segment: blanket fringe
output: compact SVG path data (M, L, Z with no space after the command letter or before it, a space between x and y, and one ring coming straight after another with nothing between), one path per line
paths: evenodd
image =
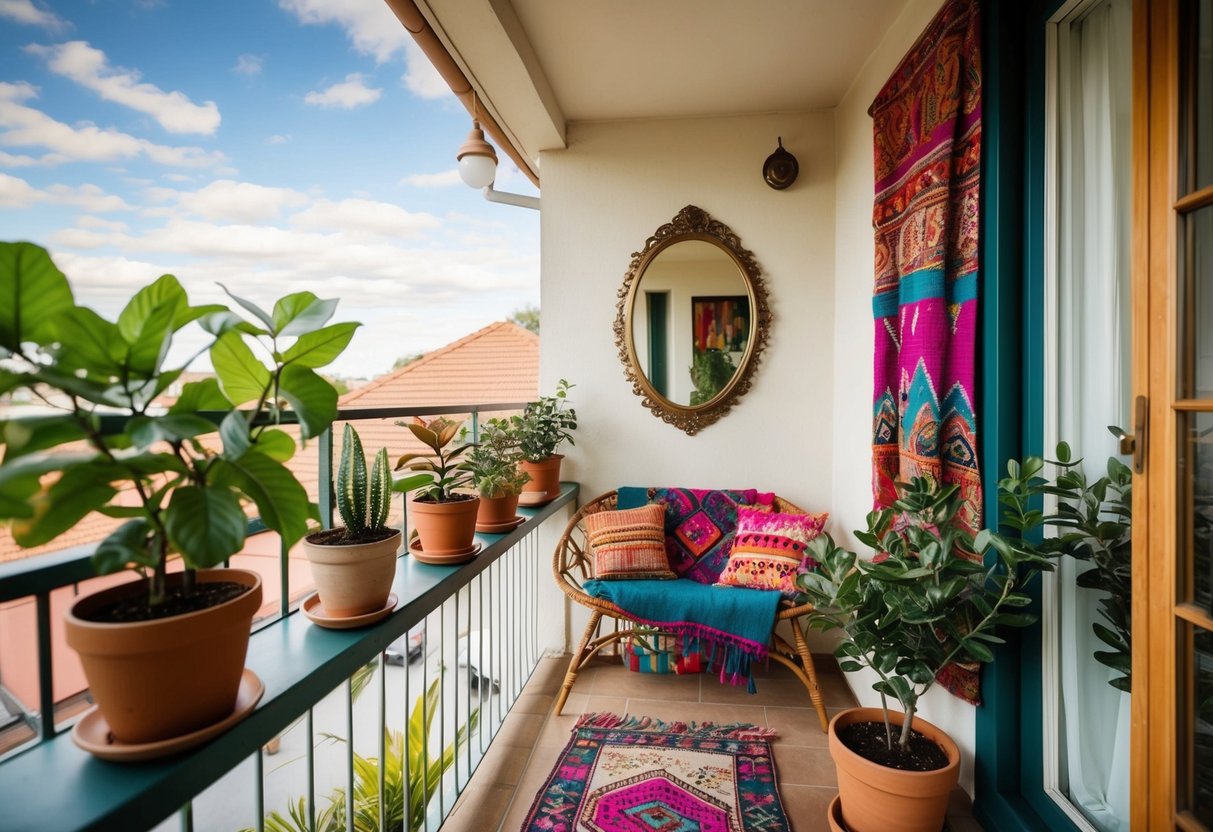
M776 730L745 723L717 724L710 722L665 721L651 717L604 712L583 714L578 718L575 728L636 731L685 735L706 739L773 740L779 736Z

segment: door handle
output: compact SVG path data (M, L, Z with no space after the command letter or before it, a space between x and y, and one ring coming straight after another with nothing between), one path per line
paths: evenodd
M1145 457L1147 437L1148 403L1147 397L1139 395L1135 400L1133 433L1119 433L1120 441L1120 454L1125 455L1132 455L1132 470L1138 474L1144 473Z

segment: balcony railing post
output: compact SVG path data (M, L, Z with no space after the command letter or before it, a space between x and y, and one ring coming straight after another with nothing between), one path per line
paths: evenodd
M39 685L40 733L43 740L51 739L56 735L55 726L52 650L50 607L50 596L48 592L39 592L36 597L37 639Z
M333 430L329 428L322 432L318 438L319 471L318 476L318 502L322 526L327 529L333 527L333 442Z

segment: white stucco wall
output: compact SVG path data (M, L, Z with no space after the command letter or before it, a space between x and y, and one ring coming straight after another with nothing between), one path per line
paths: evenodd
M834 246L833 119L829 112L693 120L657 120L571 125L568 150L543 154L541 388L549 391L562 376L578 384L572 394L581 419L564 477L581 481L584 497L627 484L762 488L776 491L810 509L828 509L831 489ZM695 204L731 227L755 256L764 273L774 318L771 336L751 392L724 419L691 437L651 415L625 378L612 331L618 293L632 256L655 230L688 204ZM801 163L800 179L786 191L771 190L761 178L762 161L775 149L777 135Z
M835 113L836 170L835 175L836 209L835 213L834 366L833 424L834 458L831 501L834 534L862 527L871 505L870 468L870 431L872 420L873 339L871 305L874 264L874 247L871 220L874 191L873 144L872 122L866 110L894 68L942 4L942 0L911 0L862 70ZM962 785L972 794L975 735L975 709L937 687L924 698L920 715L947 731L962 749ZM863 705L879 705L879 696L869 689L875 675L850 674L851 685ZM847 533L847 546L857 547L857 542Z

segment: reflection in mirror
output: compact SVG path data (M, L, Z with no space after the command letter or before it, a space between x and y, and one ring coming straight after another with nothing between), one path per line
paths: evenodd
M657 416L692 435L723 416L747 389L768 335L770 316L759 267L731 229L690 205L659 230L634 257L620 293L615 331L621 359L634 390Z
M705 404L722 392L732 379L743 358L750 330L749 297L740 269L725 250L710 242L687 239L664 248L648 265L640 281L632 321L632 334L638 365L656 393L678 405L693 406Z

